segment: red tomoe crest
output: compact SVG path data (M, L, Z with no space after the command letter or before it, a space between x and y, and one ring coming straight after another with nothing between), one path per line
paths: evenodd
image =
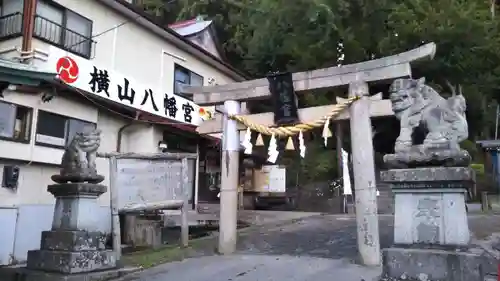
M63 57L61 57L57 62L56 66L56 70L58 74L60 79L66 83L70 84L75 82L78 78L79 70L77 63L71 58L67 56Z

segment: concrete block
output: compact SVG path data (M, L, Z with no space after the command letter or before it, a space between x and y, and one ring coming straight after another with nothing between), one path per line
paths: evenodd
M56 201L52 226L52 230L75 230L98 231L99 218L95 216L94 210L99 209L97 198L107 190L107 186L87 183L65 183L63 184L48 185L48 191L56 197Z
M456 246L467 246L470 240L470 232L468 226L465 198L467 190L475 181L475 175L474 170L468 167L425 167L427 168L395 169L381 172L381 180L385 183L390 185L395 199L395 216L394 241L396 245L401 244L405 245L418 244Z
M452 187L464 188L464 184L471 186L475 181L475 173L473 169L468 167L429 167L425 168L395 169L380 172L380 180L384 183L391 184L391 188L432 188L433 183L437 184L441 187L454 188ZM416 185L411 185L412 183Z
M465 194L460 192L452 192L457 189L447 189L439 193L433 192L429 193L423 192L395 192L395 212L394 243L407 245L416 244L435 244L444 245L467 246L470 240L470 235L465 204Z
M482 266L482 258L474 254L463 252L429 249L414 249L391 248L383 250L383 277L387 280L428 281L484 281L484 272Z
M41 241L41 250L67 251L71 251L75 252L78 251L101 250L105 250L106 235L100 232L71 231L43 231Z
M58 251L40 250L28 251L27 269L49 272L53 272L71 274L89 272L114 268L116 267L116 257L114 251L92 251L70 252Z

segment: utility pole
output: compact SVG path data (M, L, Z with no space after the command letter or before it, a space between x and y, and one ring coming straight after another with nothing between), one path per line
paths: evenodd
M379 237L379 225L378 221L376 187L372 133L372 129L370 115L370 101L368 96L369 92L367 83L363 81L357 81L349 84L349 97L359 96L361 99L354 102L350 107L350 121L354 178L355 200L356 211L357 233L358 250L363 264L369 266L379 266L381 263L381 255Z
M496 116L495 120L496 118L495 127L495 140L497 140L498 136L498 128L500 109L498 104L498 100L497 102L496 109Z
M499 103L498 105L499 100L497 100L496 110L495 123L495 140L499 139L498 138L498 131L500 108ZM495 18L496 2L498 0L490 0L490 11L492 19L494 19ZM484 97L483 98L484 100Z

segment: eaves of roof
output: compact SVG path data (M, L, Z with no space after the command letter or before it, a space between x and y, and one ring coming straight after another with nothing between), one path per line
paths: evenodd
M54 81L57 75L57 72L52 72L42 71L32 66L17 62L0 59L0 81L8 82L12 84L16 84L36 86L40 84L43 81Z
M206 134L200 134L196 131L196 127L191 125L179 123L174 123L170 120L167 120L164 118L159 117L146 112L142 112L140 113L138 118L143 121L145 121L153 123L160 125L164 125L168 127L182 131L211 141L219 141L220 139L214 137Z
M168 41L180 49L189 53L199 59L212 66L236 81L243 81L249 79L249 76L243 73L232 66L213 55L199 46L191 42L171 29L162 25L157 19L140 8L123 0L97 0L119 13Z

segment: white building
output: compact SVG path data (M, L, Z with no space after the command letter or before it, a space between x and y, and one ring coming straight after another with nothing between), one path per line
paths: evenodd
M159 141L170 142L173 138L181 137L201 123L196 104L182 97L176 95L177 113L164 106L164 100L172 98L177 93L174 81L192 84L226 83L244 80L243 75L221 60L221 55L204 36L214 36L204 23L190 31L178 31L185 35L197 35L188 39L170 29L158 25L141 10L122 0L3 0L0 12L0 90L3 95L0 99L0 175L2 182L0 189L0 265L25 261L28 250L39 248L41 231L51 229L54 197L46 191L50 176L57 173L64 147L76 131L87 123L95 124L103 131L100 152L158 152ZM101 219L100 230L110 232L109 194L100 197L101 209L96 211ZM196 151L200 139L191 133L191 139L179 141L177 149ZM98 164L100 173L107 177L107 162L101 158ZM194 107L189 119L182 108L184 104ZM11 175L19 167L17 182Z

